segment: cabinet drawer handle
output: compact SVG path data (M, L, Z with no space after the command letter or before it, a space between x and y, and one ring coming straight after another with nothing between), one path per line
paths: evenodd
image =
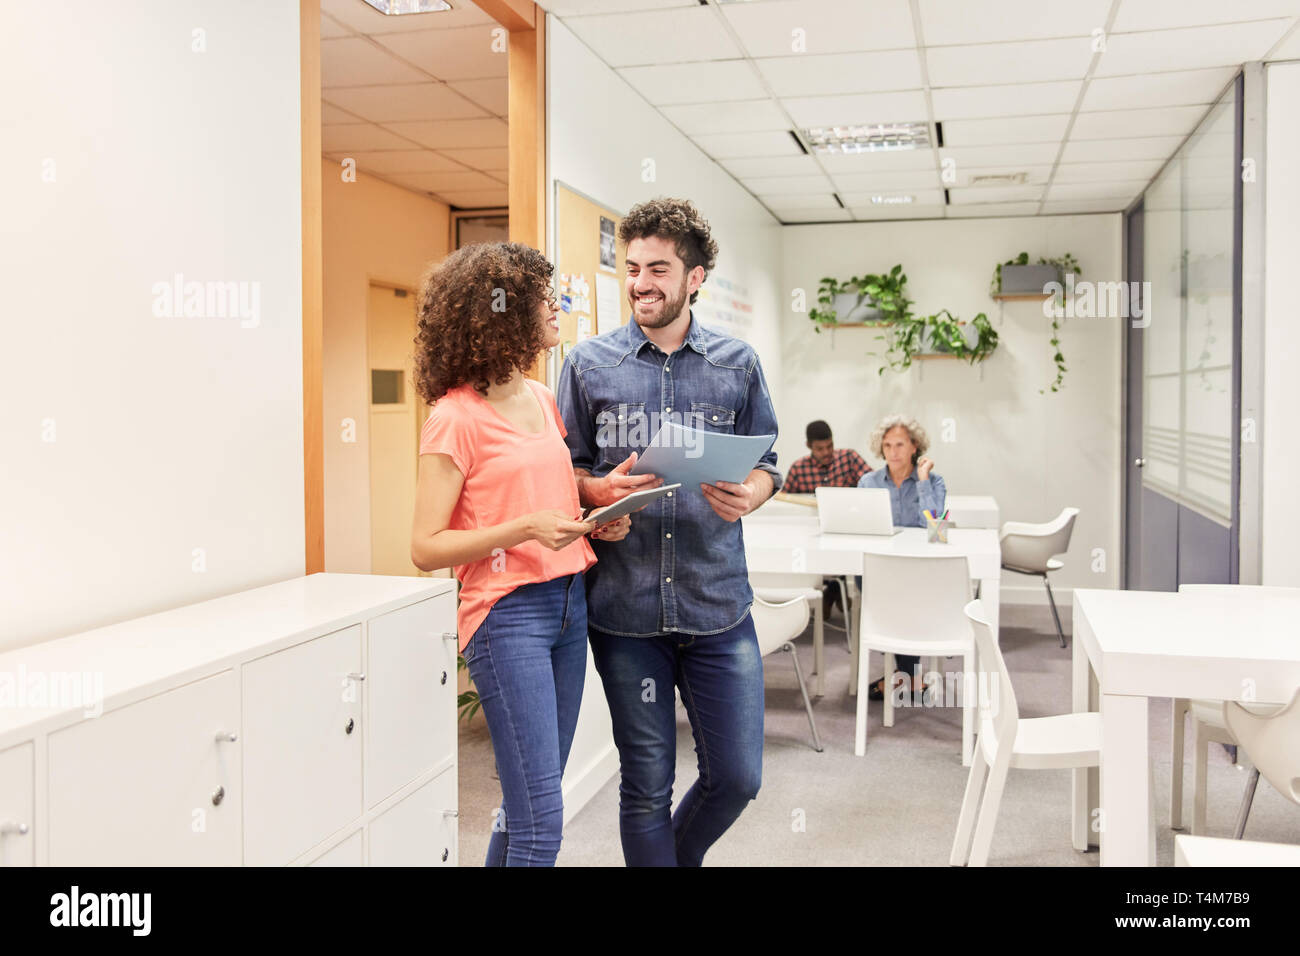
M441 675L441 679L440 683L445 686L448 676L447 672L444 670Z
M452 809L450 810L442 810L443 817L458 818L459 814L458 809Z
M225 742L234 743L239 739L236 732L219 731L215 738L218 743Z
M455 632L443 632L441 636L445 640L458 641L458 634Z
M24 823L5 822L0 824L0 837L12 834L17 835L26 835L29 831L29 825Z
M223 802L225 794L224 786L218 786L211 796L211 801L214 806L218 806Z
M351 735L353 732L355 726L355 722L353 718L349 718L347 723L345 726L345 734Z
M346 675L347 679L350 680L360 682L364 681L366 678L364 673L353 672Z
M441 858L443 862L447 861L449 857L449 848L444 848Z

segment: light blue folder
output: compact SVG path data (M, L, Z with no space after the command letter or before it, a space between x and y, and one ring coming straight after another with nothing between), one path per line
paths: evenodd
M666 483L679 483L699 494L700 483L714 484L719 481L741 483L774 442L775 435L751 436L726 434L685 427L666 421L629 473L634 475L653 474L660 476Z

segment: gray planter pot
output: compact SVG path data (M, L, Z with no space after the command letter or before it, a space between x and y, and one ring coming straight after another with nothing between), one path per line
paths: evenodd
M1060 277L1055 266L1049 265L1003 265L1001 269L1001 295L1015 295L1046 294L1045 287L1048 283L1059 282Z
M833 301L833 307L836 313L838 324L845 325L862 324L882 318L882 313L872 300L868 297L855 292L837 293Z

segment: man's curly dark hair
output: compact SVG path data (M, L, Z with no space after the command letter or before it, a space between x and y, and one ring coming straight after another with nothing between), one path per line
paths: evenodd
M714 267L718 250L717 244L712 238L708 223L690 200L667 198L656 198L633 207L620 223L619 238L625 244L636 238L657 237L672 241L688 272L698 265L704 268L706 280ZM694 305L699 295L697 290L690 295L690 303Z
M434 403L451 389L467 383L483 394L492 384L505 385L515 370L529 372L544 349L544 327L537 319L542 306L550 300L553 267L540 251L520 243L478 243L461 248L430 268L420 284L414 366L416 391L426 403Z

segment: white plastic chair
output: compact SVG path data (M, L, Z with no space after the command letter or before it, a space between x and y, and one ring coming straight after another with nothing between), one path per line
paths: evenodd
M816 727L809 697L793 642L806 628L810 614L809 600L801 595L780 603L769 603L756 595L751 612L761 656L765 657L779 650L790 652L812 733L814 749L819 752L824 751ZM817 591L817 602L821 600L820 591Z
M822 587L825 581L822 575L789 573L754 572L749 575L754 595L771 604L779 604L797 597L805 597L809 602L813 618L814 646L820 653L824 648L824 633L826 626L845 631L847 640L851 638L850 623L851 616L846 612L846 627L841 628L824 620ZM850 606L843 578L831 578L839 587L843 608ZM824 660L821 668L814 670L817 678L817 696L822 696L824 689Z
M970 673L974 648L970 626L961 610L970 599L970 578L965 556L919 556L864 554L863 593L860 602L861 614L858 629L856 734L855 755L865 755L870 651L882 651L885 656L884 727L894 726L894 695L892 681L897 653L921 656L961 656L963 676ZM966 693L963 700L961 756L964 764L970 763L973 746L975 701ZM907 693L911 695L911 680L907 681Z
M1193 781L1193 807L1191 831L1192 835L1204 835L1206 830L1207 802L1208 750L1211 742L1229 745L1238 745L1225 720L1222 703L1214 700L1174 698L1171 705L1172 739L1171 760L1170 829L1181 829L1184 798L1184 763L1185 719L1190 713L1192 725ZM1300 596L1300 588L1221 584L1184 584L1179 587L1179 593L1201 593L1244 589L1261 596ZM1258 777L1257 771L1252 770L1235 828L1235 838L1240 839L1243 833ZM1249 709L1257 715L1265 716L1279 711L1278 705L1250 705Z
M1266 716L1236 702L1226 702L1223 706L1223 714L1229 731L1249 753L1254 769L1239 815L1236 838L1240 839L1260 774L1280 793L1294 803L1300 804L1300 689L1296 689L1287 705Z
M1053 556L1068 552L1075 519L1079 512L1079 508L1067 507L1052 521L1045 523L1007 522L1003 524L1000 535L1002 569L1042 577L1047 593L1061 648L1065 648L1066 644L1058 612L1048 578L1048 572L1060 569L1064 563Z
M950 858L951 865L985 866L1008 769L1069 769L1099 766L1101 730L1100 713L1072 713L1040 718L1020 718L1010 675L979 601L971 601L963 610L971 623L978 652L980 724L977 749L968 780Z

